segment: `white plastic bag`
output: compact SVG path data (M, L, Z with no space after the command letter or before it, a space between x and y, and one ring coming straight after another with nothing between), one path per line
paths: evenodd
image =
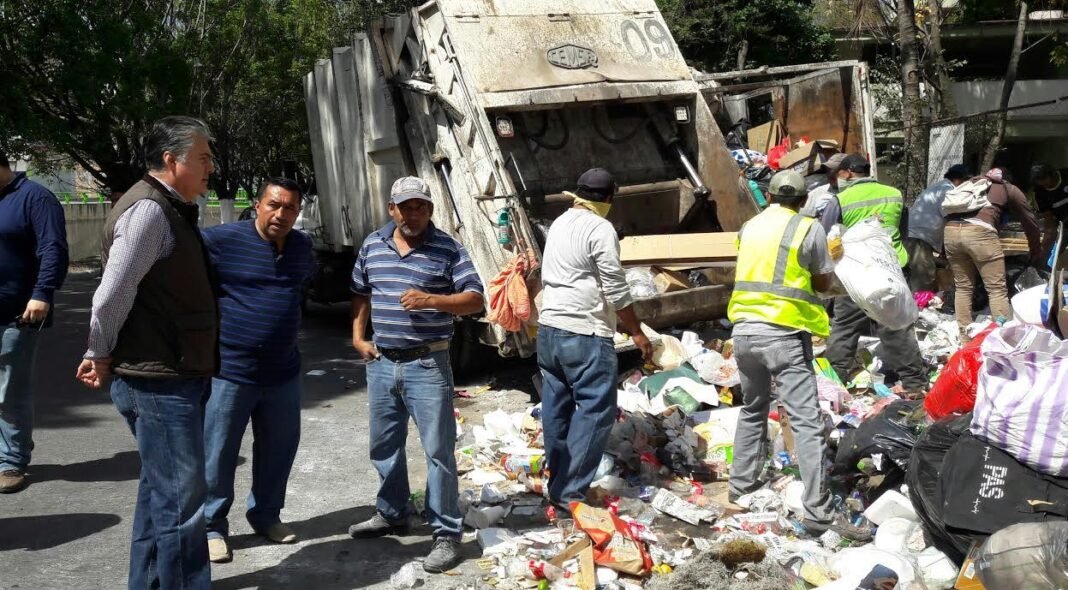
M1034 470L1058 477L1068 477L1068 392L1068 342L1058 338L1050 331L1032 325L1018 325L999 328L988 335L981 345L983 360L979 373L976 401L970 431L977 437L1005 451Z
M697 372L703 381L707 383L714 383L718 376L720 370L726 362L722 355L715 351L708 350L691 358L689 361L691 365Z
M918 308L902 272L889 236L876 219L872 218L857 224L847 230L843 236L844 256L836 265L835 272L851 298L867 315L880 324L892 330L900 330L910 326L918 319Z

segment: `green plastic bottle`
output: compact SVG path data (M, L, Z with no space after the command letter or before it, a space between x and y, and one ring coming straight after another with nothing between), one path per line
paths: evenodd
M502 245L507 245L511 243L510 219L509 210L505 208L499 212L497 222L497 242Z

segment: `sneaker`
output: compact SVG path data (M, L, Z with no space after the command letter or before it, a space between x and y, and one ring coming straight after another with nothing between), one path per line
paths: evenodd
M409 530L409 525L407 519L400 521L392 521L388 520L379 513L376 512L370 519L353 525L349 527L348 532L353 538L371 538L389 535L400 535L407 534Z
M231 551L225 538L217 537L209 537L207 543L208 543L209 561L213 563L227 563L232 561L233 556Z
M803 525L808 533L817 538L830 529L842 537L849 540L861 542L871 541L872 537L872 531L870 527L859 527L852 524L843 514L837 514L832 522L823 523L805 519Z
M27 488L28 482L24 472L14 469L11 469L0 472L0 493L15 493Z
M289 544L297 541L297 536L293 530L286 524L279 522L270 526L266 531L261 534L273 542L283 544Z
M457 566L462 560L459 550L459 539L454 537L439 537L435 539L432 549L424 561L423 567L426 572L433 573L443 573Z

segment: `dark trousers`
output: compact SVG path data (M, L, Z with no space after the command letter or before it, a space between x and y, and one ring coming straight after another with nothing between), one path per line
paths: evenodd
M839 376L844 381L848 381L856 366L856 355L860 336L868 334L870 324L875 324L875 335L880 339L882 346L882 360L887 367L897 372L905 389L912 392L923 391L927 388L928 380L925 368L916 339L914 327L911 326L902 330L891 330L874 322L846 295L834 299L834 315L832 320L831 333L827 343L826 356Z

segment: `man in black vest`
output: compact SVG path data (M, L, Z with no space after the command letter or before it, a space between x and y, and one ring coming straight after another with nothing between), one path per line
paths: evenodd
M76 376L88 386L98 390L114 372L110 396L136 437L142 468L133 524L129 578L129 588L210 589L210 574L203 507L206 494L202 403L209 390L210 379L218 367L218 326L216 302L209 277L205 251L197 225L197 197L207 192L208 177L214 170L210 133L204 122L188 117L165 117L154 124L144 142L148 174L121 197L108 216L103 239L104 276L93 298L88 348Z

